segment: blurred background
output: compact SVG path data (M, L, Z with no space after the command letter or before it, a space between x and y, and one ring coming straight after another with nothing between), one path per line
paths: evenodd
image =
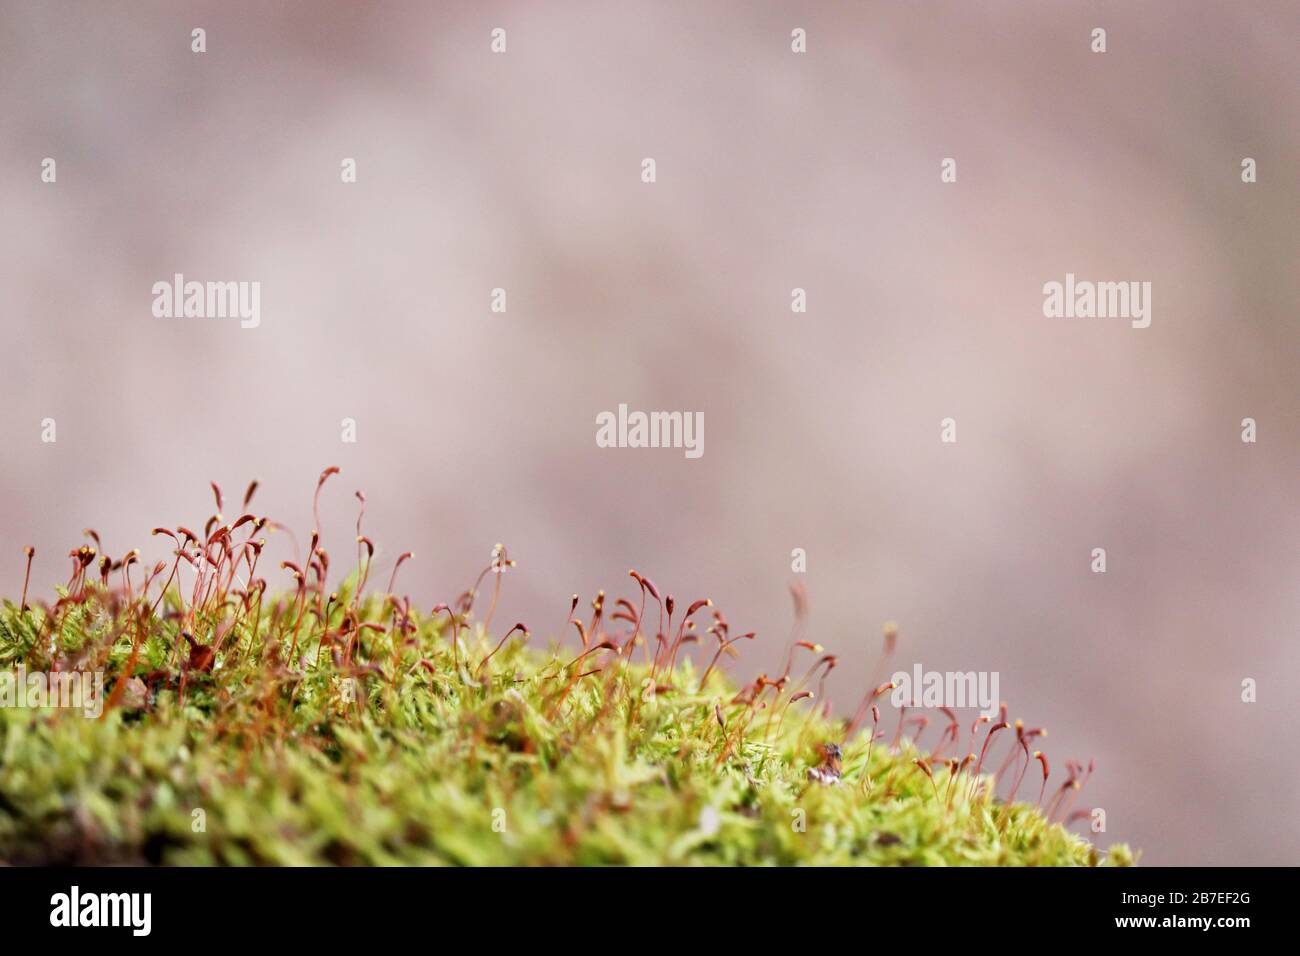
M451 3L0 3L0 592L17 597L27 543L38 548L32 588L43 596L67 577L66 552L93 526L110 552L166 553L151 526L201 525L213 509L209 479L225 487L231 516L250 478L263 481L254 508L309 534L313 485L324 466L342 467L323 493L324 543L341 573L353 562L354 489L366 491L381 583L398 552L413 550L398 587L426 606L468 588L499 540L517 560L496 618L560 640L571 593L631 595L633 566L684 602L709 595L736 629L760 632L732 672L779 671L790 627L791 549L806 549L811 636L841 656L830 689L839 711L857 704L888 618L901 626L896 666L997 671L1013 714L1049 728L1052 765L1095 755L1099 769L1077 805L1107 810L1101 842L1132 841L1150 864L1293 864L1300 860L1300 635L1297 213L1298 11L1294 3ZM705 454L595 447L595 415L618 406L705 412ZM151 285L178 272L191 279L261 281L261 323L153 318ZM1153 283L1153 324L1043 318L1043 282L1079 278ZM1090 572L1092 548L1108 549L1108 573ZM940 183L942 158L957 159L958 183ZM508 313L489 311L494 287L508 289ZM942 418L957 420L957 444L939 442ZM1242 157L1258 161L1258 183L1241 183ZM358 183L339 182L344 157L357 159ZM57 159L57 184L40 182L42 158ZM1258 443L1240 441L1242 418L1258 420ZM808 313L791 313L792 288L807 289ZM489 52L492 28L507 30L507 53ZM1089 52L1095 26L1106 28L1108 53ZM1258 681L1258 703L1241 703L1242 679ZM207 53L190 52L192 28L207 30ZM642 158L656 159L658 182L640 182ZM790 52L793 28L807 30L807 54ZM341 419L356 419L357 443L341 442ZM57 420L57 443L41 443L43 418Z

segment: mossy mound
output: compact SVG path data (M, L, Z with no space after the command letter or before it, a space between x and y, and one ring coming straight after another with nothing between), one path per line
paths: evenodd
M160 562L142 582L134 552L93 572L95 549L73 551L73 576L55 604L24 607L7 601L0 613L0 672L103 674L102 717L60 708L0 707L0 863L600 865L1091 865L1133 862L1122 845L1103 854L1030 803L1001 803L997 776L967 762L919 751L902 729L889 741L876 713L863 732L829 718L812 691L834 659L821 656L802 680L761 678L737 691L718 667L697 668L683 648L697 640L692 616L708 607L697 601L673 629L673 603L637 574L641 605L621 600L606 621L602 594L589 621L571 619L583 646L534 652L521 625L506 633L471 621L476 590L424 616L395 596L364 593L373 549L362 536L358 567L337 592L325 592L328 560L313 534L305 572L286 562L298 588L273 599L256 570L265 520L248 517L229 527L210 521L203 538L179 528L174 562ZM716 613L700 645L716 649L715 662L735 649L724 619ZM1021 777L1031 763L1027 746L1003 740L997 761ZM499 548L486 572L499 578L511 564ZM792 641L791 657L819 655L817 645ZM192 594L182 594L180 567L193 578Z
M844 748L840 778L809 779L822 743L837 739L843 728L793 708L769 727L766 712L740 732L743 708L717 671L702 690L688 662L650 694L646 665L615 663L575 681L572 657L537 655L511 642L474 677L464 660L457 669L445 626L421 619L399 653L376 631L365 656L386 663L358 668L350 686L331 663L300 671L268 665L243 631L211 673L188 673L183 705L178 681L161 674L177 640L177 624L160 624L146 640L138 673L159 675L133 689L99 720L65 710L0 709L0 858L12 862L159 862L177 864L905 864L1085 865L1098 863L1098 852L1026 803L1002 807L964 773L950 784L946 769L929 778L913 762L920 754L904 743L896 753L861 736ZM66 652L77 653L114 628L93 598L59 639ZM8 604L0 625L0 660L10 667L26 652L36 631ZM120 674L132 651L125 636L109 652L109 669ZM480 661L489 647L461 632L466 661ZM309 661L318 642L314 633L304 642ZM1107 859L1127 863L1127 852L1117 847Z

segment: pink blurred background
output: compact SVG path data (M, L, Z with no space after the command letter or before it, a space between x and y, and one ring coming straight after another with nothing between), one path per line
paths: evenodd
M367 492L382 576L400 550L415 550L400 584L425 606L467 588L499 540L518 561L497 617L560 638L571 592L629 594L633 566L684 601L710 595L738 630L759 630L736 674L778 669L790 626L791 548L807 549L812 636L842 657L830 690L842 711L857 703L887 618L901 625L898 666L997 671L1013 713L1049 727L1052 762L1096 756L1099 770L1078 804L1107 810L1103 842L1132 841L1150 864L1295 864L1300 858L1298 568L1300 447L1296 157L1300 109L1295 3L620 3L202 3L38 4L0 0L0 284L5 288L0 386L0 591L17 596L24 544L36 545L35 589L66 579L64 554L93 525L111 552L164 553L152 525L201 524L211 512L210 478L236 500L251 477L263 481L256 508L307 533L313 482L327 464L343 468L324 493L325 543L338 567L350 564L354 488ZM1043 318L1041 286L1066 275L1153 282L1153 324ZM595 415L618 406L705 412L705 454L596 448ZM152 284L172 277L262 282L262 325L152 317ZM808 314L790 313L791 288L807 288ZM491 28L507 29L508 53L489 53ZM1108 573L1090 573L1091 548L1108 549ZM1107 28L1108 53L1089 52L1092 27ZM939 421L956 418L958 443L940 444ZM44 156L58 160L58 184L39 182ZM488 310L493 287L508 289L508 313ZM940 183L942 158L958 159L958 183ZM340 183L342 158L357 158L359 182ZM190 52L191 28L206 28L208 53ZM808 53L790 52L792 28L808 30ZM1259 182L1240 182L1244 156L1258 160ZM1245 416L1258 420L1258 444L1240 442ZM639 182L645 156L657 159L658 183ZM1245 677L1259 681L1257 704L1239 701ZM357 420L357 444L340 441L341 418ZM40 442L44 417L57 419L58 443Z

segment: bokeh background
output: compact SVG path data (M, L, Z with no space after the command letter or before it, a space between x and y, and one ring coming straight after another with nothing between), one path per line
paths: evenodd
M411 548L399 585L426 606L467 588L498 540L517 558L498 616L559 639L571 593L630 593L632 566L684 601L710 595L738 630L759 630L736 673L778 669L790 626L791 549L807 549L812 636L842 656L831 690L841 710L857 703L887 618L901 625L898 665L997 671L1013 713L1049 727L1052 763L1095 755L1099 770L1079 804L1107 810L1106 842L1129 840L1160 864L1285 864L1300 861L1300 667L1297 178L1300 13L1292 2L464 3L2 3L0 7L0 591L21 588L23 544L36 545L35 589L66 579L65 554L94 526L111 552L164 553L151 526L204 523L214 479L236 500L251 477L262 479L257 509L308 533L311 489L325 465L343 468L324 493L325 543L339 567L350 563L355 488L365 489L382 563ZM1153 324L1043 318L1041 286L1065 276L1153 282ZM596 448L594 416L618 406L705 412L705 454ZM172 277L262 282L262 324L153 318L151 285ZM1090 573L1091 548L1108 548L1109 573ZM508 289L508 313L489 312L490 289ZM1108 53L1089 52L1092 27L1108 29ZM508 53L489 53L489 31L507 29ZM957 158L958 183L940 184L939 162ZM357 158L359 183L340 183L342 158ZM808 314L790 313L793 287L808 289ZM958 443L940 444L939 421L956 418ZM58 184L39 182L43 157L57 159ZM1239 441L1245 416L1259 421L1258 444ZM790 53L792 28L808 30L808 53ZM1240 182L1244 156L1258 160L1259 183ZM190 52L191 28L206 28L208 53ZM658 183L639 182L645 156L657 159ZM1245 677L1259 681L1258 703L1240 702ZM358 442L340 441L341 418L357 420ZM44 417L57 419L57 444L41 444Z

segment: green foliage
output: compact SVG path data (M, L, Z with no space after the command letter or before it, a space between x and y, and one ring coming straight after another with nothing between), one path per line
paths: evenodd
M517 631L484 663L496 641L458 615L454 647L450 613L424 618L385 598L370 598L352 614L348 589L319 603L308 590L263 602L261 592L186 611L178 594L169 593L170 614L162 617L99 587L88 585L53 609L22 611L8 602L0 616L0 668L103 668L113 704L99 720L71 710L0 708L0 861L24 863L595 865L618 864L1088 865L1132 862L1124 846L1103 855L1028 804L1003 805L988 796L987 780L935 766L932 781L916 763L917 751L859 734L843 747L842 774L810 780L809 769L825 766L822 744L842 739L844 726L821 719L806 701L779 710L754 708L714 669L703 688L690 661L651 676L643 641L578 652L535 653ZM187 628L196 646L221 645L211 671L180 635Z
M797 626L782 675L734 688L716 665L753 633L733 636L720 612L701 635L693 618L712 602L678 607L635 571L640 603L595 598L589 621L569 616L583 650L533 651L522 623L497 638L491 624L503 576L514 564L499 544L471 590L424 616L393 591L401 555L383 592L369 588L375 546L361 532L366 497L358 491L357 567L336 592L327 592L330 560L313 531L304 564L281 563L296 588L276 597L258 571L270 520L248 513L224 525L222 490L213 483L217 510L199 535L185 528L154 530L172 539L171 559L144 570L134 549L117 561L100 554L100 538L71 552L72 574L53 604L27 605L32 549L21 601L0 608L0 863L158 863L188 865L449 864L476 865L1096 865L1134 862L1126 846L1102 854L1061 825L1085 776L1076 764L1052 791L1039 776L1043 806L997 800L999 790L1012 796L1034 762L1027 743L1042 731L985 722L980 759L919 752L900 721L891 743L872 704L889 685L869 691L850 722L831 720L818 696L836 658L801 638L805 597L795 589ZM76 673L103 677L97 717L63 706L6 706L15 671L51 678ZM980 772L996 732L1013 739L1000 768ZM473 622L479 585L492 577L492 598L481 623ZM715 651L701 673L682 649L695 643ZM338 468L328 468L318 479L312 508L318 528L320 490ZM792 670L798 657L816 657L801 679ZM958 740L954 721L936 747ZM897 635L887 628L883 664Z

